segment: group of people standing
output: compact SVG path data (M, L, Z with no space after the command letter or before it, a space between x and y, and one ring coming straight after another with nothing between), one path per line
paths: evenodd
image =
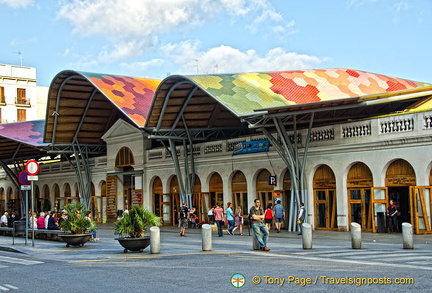
M261 207L261 203L259 199L254 199L254 205L249 211L249 220L254 234L260 245L260 249L264 251L271 251L267 246L267 242L273 219L275 220L275 228L278 234L280 233L282 224L285 218L285 210L279 199L273 209L271 203L265 210ZM219 203L209 210L208 215L210 222L214 222L217 227L218 236L223 237L223 232L222 228L225 222L228 224L227 235L234 235L236 230L239 229L239 235L242 235L244 222L243 215L241 208L237 206L235 213L231 202L228 202L225 211ZM189 216L191 212L187 206L186 202L182 202L178 215L181 237L186 237L185 232L188 226ZM298 214L297 223L300 227L300 231L299 235L301 235L301 225L304 221L305 217L304 204L300 202L300 208Z
M243 235L243 225L244 221L242 212L241 207L237 207L234 213L232 202L228 202L225 212L222 207L218 204L213 208L214 220L217 227L219 237L223 236L222 228L225 218L228 225L227 234L230 235L234 235L235 231L239 228L239 235Z
M239 235L243 235L243 224L244 222L241 208L238 206L234 213L233 207L231 202L229 202L225 211L220 204L216 204L213 208L210 209L208 213L209 221L216 224L218 228L218 236L221 237L223 236L222 227L226 221L228 225L227 235L233 235L238 228L239 232ZM180 237L186 237L185 233L186 229L189 225L189 223L195 219L195 221L199 221L194 208L190 209L187 206L186 202L182 202L182 205L179 210L178 214L178 218L180 230Z
M30 229L38 229L59 230L59 222L61 222L66 215L62 214L57 218L52 210L45 213L46 212L41 212L37 218L37 213L32 213L30 210L28 220L28 225ZM27 218L25 217L18 218L15 212L11 212L10 217L8 212L5 212L0 219L0 225L3 227L9 227L13 228L13 223L16 221L27 221Z

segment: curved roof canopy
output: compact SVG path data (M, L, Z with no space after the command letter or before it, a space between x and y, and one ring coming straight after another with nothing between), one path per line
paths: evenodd
M0 160L1 160L7 163L13 162L20 159L40 157L46 155L46 151L42 149L49 144L43 143L43 132L45 124L45 120L37 120L35 121L30 121L0 124L0 147L1 145Z
M52 145L71 144L76 140L81 144L102 144L101 136L120 118L138 127L143 127L147 119L156 88L160 82L152 79L93 73L66 70L61 72L53 79L49 89L44 142L51 142Z
M265 115L295 115L308 114L318 111L322 112L320 116L315 116L315 121L323 123L334 123L344 119L363 118L401 110L418 100L419 96L431 95L432 84L419 82L356 70L340 68L341 69L327 69L275 72L226 74L190 76L171 76L162 81L156 92L150 116L147 122L146 126L150 128L154 127L156 131L164 129L203 127L216 127L239 126L241 121L247 121L252 125L262 120Z

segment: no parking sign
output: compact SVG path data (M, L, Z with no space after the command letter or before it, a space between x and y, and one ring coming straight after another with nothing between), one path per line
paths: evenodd
M21 171L18 176L18 180L20 184L25 185L29 185L30 183L30 181L28 179L28 175L27 171Z

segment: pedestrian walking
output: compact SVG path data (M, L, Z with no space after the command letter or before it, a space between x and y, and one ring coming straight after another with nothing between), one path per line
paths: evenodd
M260 200L255 198L254 202L254 206L250 208L249 214L252 224L252 229L255 236L260 245L260 249L264 251L270 251L270 250L267 246L268 236L269 238L269 232L264 222L264 211L262 207L260 205Z
M217 203L215 208L214 210L214 214L215 220L218 230L218 236L221 237L223 236L222 227L222 223L224 215L224 211L221 207L220 204Z
M281 204L281 200L278 200L277 203L273 209L275 221L275 228L277 231L277 233L280 233L281 227L281 225L285 218L285 212L284 208Z
M228 225L227 234L229 235L233 235L233 233L232 232L235 226L234 213L232 209L232 203L230 202L228 202L227 205L226 213Z
M188 225L189 213L189 209L186 204L186 202L182 202L182 205L178 213L178 219L180 226L180 236L182 237L186 237L185 232L186 229Z
M266 209L265 212L265 223L269 231L271 230L271 226L273 219L273 213L274 213L272 209L272 205L270 204L268 204Z
M235 232L235 230L239 229L239 235L244 235L242 234L243 226L243 217L241 207L237 207L234 215L235 221L235 226L233 230L232 231L233 236Z
M298 235L302 235L302 223L303 223L305 218L305 214L304 203L302 202L300 202L300 208L298 212L297 224L299 225L299 231Z

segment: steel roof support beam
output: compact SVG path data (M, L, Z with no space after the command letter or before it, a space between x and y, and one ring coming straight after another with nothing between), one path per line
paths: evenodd
M58 122L59 111L60 105L60 99L63 88L69 80L74 79L72 78L81 77L78 75L73 75L64 79L61 84L57 93L56 101L56 105L55 112L51 114L54 115L54 119L53 132L51 140L52 145L53 144L55 144L56 131Z
M88 154L85 148L81 148L78 141L73 141L72 145L74 157L74 162L68 156L64 156L75 170L78 185L80 201L83 203L86 209L90 209L91 187L91 175L89 165L89 161ZM85 180L83 177L83 171L84 172Z
M78 126L76 129L75 134L72 141L75 141L77 138L81 128L83 124L89 109L93 99L95 95L95 94L99 91L95 88L91 94L89 100L88 98L87 103L84 111L82 115Z
M189 150L185 140L184 143L185 165L185 170L187 178L188 186L187 194L191 196L187 198L191 201L187 204L191 204L188 206L191 207L192 203L191 199L194 187L195 181L195 166L194 161L193 142L191 136L187 128L187 126L186 121L184 117L182 117L184 125L186 129L188 135L189 141ZM189 171L189 160L191 169Z
M179 85L190 83L187 81L182 81L175 83L170 89L165 97L164 103L159 116L158 122L156 126L156 130L158 130L160 129L164 114L168 105L169 100L172 93Z
M178 113L176 118L171 128L171 130L174 130L176 127L180 119L183 118L183 114L185 110L188 105L189 102L194 94L198 88L196 85L191 91L183 104L183 105L179 112Z
M20 199L21 215L23 215L27 213L27 211L25 211L25 200L26 192L21 190L20 185L21 187L21 185L18 180L19 172L23 171L22 166L24 165L24 161L13 161L14 167L13 171L4 161L0 160L0 165L4 170L6 174L11 180L20 195Z
M298 141L297 118L296 116L292 116L294 128L294 141L291 141L281 117L273 117L270 128L263 125L259 128L270 142L276 151L287 166L290 173L292 185L292 194L295 201L295 206L292 202L288 217L288 230L293 231L297 230L296 220L297 210L301 201L307 202L307 197L304 170L308 150L311 131L313 123L314 114L312 112L309 122L306 144L304 149L302 162L300 164L300 154ZM276 128L277 137L276 137L268 130L272 128ZM279 136L280 141L276 138Z
M185 192L185 186L183 182L183 177L181 176L181 172L178 155L177 154L176 147L174 141L171 139L169 139L169 151L173 160L176 176L177 174L177 179L180 191L180 200L181 202L185 201L186 203Z

